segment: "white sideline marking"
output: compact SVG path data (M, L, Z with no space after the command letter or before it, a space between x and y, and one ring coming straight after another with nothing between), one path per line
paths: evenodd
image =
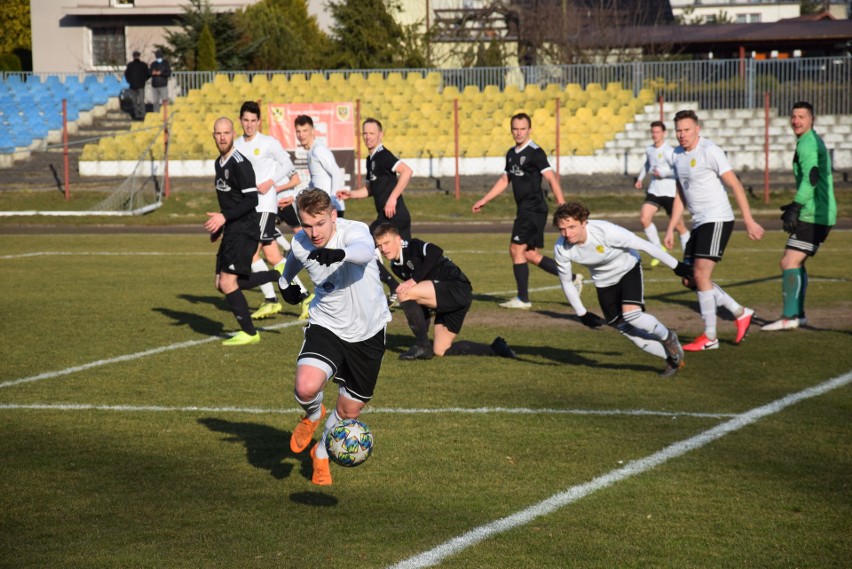
M210 252L182 252L178 251L172 252L81 252L55 252L44 251L40 252L35 252L0 256L0 260L7 260L43 256L119 256L123 257L132 256L166 256L170 257L182 255L187 256L194 256L199 255L210 256Z
M658 416L676 418L680 417L703 418L729 418L737 415L728 413L676 412L645 410L603 410L506 408L502 407L490 408L441 408L429 409L369 408L365 409L364 415L375 414L497 414L564 415L636 416ZM305 412L300 408L281 409L234 407L230 406L218 407L188 406L122 405L74 404L59 404L34 403L30 404L0 404L0 410L25 410L100 411L135 412L194 412L217 413L259 414L301 414Z
M758 407L736 416L732 419L690 438L680 441L644 458L637 460L583 484L576 485L545 500L509 516L475 528L434 548L393 565L389 569L409 569L429 567L439 564L445 559L496 535L529 523L535 519L552 513L584 497L615 483L648 471L670 460L702 447L733 432L806 399L818 396L848 384L852 381L852 371L810 388L789 395L763 406Z
M192 347L218 340L226 339L226 336L209 336L202 339L188 341L125 355L95 361L82 365L22 378L7 381L0 383L1 388L58 377L105 365L129 361L178 349ZM304 321L299 320L258 328L258 330L274 330L299 325L304 325Z

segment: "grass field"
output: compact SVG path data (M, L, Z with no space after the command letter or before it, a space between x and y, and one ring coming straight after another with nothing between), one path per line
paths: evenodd
M212 279L215 249L203 235L0 235L0 311L4 337L0 352L0 566L84 568L390 567L505 568L719 567L842 568L852 567L852 293L851 232L835 231L809 267L808 329L785 333L761 333L755 324L743 345L733 346L733 323L720 320L721 350L687 355L686 366L673 380L657 377L663 361L647 356L613 330L586 330L573 315L554 278L534 269L531 276L533 311L520 313L499 309L496 302L514 295L514 283L503 234L421 235L440 244L471 278L477 296L460 337L487 342L504 335L520 359L458 357L406 363L396 358L411 342L401 312L388 328L388 350L374 401L363 418L376 435L376 451L364 465L351 470L333 466L334 486L319 488L310 484L310 457L290 453L287 440L300 415L292 396L295 357L303 337L294 311L265 322L260 345L225 349L218 340L237 327ZM767 320L780 315L778 260L785 236L775 231L755 243L737 231L716 274L720 285ZM646 307L688 340L702 331L694 294L682 288L667 268L646 270ZM584 303L597 311L594 290L583 291ZM249 303L256 306L261 296L248 292Z

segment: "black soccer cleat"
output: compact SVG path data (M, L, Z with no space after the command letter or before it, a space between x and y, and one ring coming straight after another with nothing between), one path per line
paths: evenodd
M426 360L431 359L434 355L433 349L429 346L414 345L408 350L399 356L399 360Z
M509 347L504 338L498 337L492 342L491 347L495 354L501 357L512 359L516 359L517 357L514 351Z

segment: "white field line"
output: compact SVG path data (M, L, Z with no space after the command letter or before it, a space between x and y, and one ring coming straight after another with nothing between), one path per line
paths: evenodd
M460 408L456 407L428 409L379 408L367 407L364 414L494 414L611 416L655 416L675 418L685 417L721 419L736 416L729 413L682 412L658 411L639 409L613 410L508 408L502 407ZM121 405L41 403L29 404L0 404L0 410L38 410L83 411L145 412L214 413L219 414L228 413L261 415L268 414L280 415L287 414L301 414L305 412L300 408L282 409L225 406L217 407L191 406Z
M694 450L699 449L714 441L806 399L822 395L852 382L852 371L812 387L786 396L763 406L754 408L702 433L675 443L655 453L600 476L588 482L571 487L523 510L473 529L424 552L392 565L390 569L411 569L435 566L447 558L457 554L495 535L509 531L529 523L538 518L552 513L595 492L606 488L618 482L643 473Z
M182 256L210 256L211 252L181 252L179 251L169 252L81 252L40 251L42 252L34 252L0 256L0 260L10 260L43 256L116 256L120 257L137 256L162 256L167 257Z
M140 359L149 356L179 349L192 347L227 338L224 336L209 336L202 339L177 343L130 354L94 361L82 365L22 378L7 381L0 383L0 388L4 388L27 383L58 377L107 365ZM260 330L275 330L305 324L304 321L296 320L289 322L258 328Z

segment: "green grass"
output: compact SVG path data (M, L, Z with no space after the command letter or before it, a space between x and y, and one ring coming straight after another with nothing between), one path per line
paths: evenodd
M516 349L521 359L451 358L402 363L396 357L412 340L400 312L388 329L388 351L371 411L363 416L376 435L376 453L356 470L333 467L334 486L319 489L310 484L310 458L290 453L287 440L299 416L292 394L295 357L303 338L293 310L269 323L259 345L229 350L208 339L237 327L212 279L215 249L202 235L0 235L0 317L4 323L0 355L0 567L386 567L705 431L728 419L691 414L738 414L852 371L852 264L848 263L852 234L836 230L809 267L808 313L814 329L772 334L753 329L743 346L732 346L733 324L720 319L720 351L687 355L687 367L669 381L656 376L663 365L608 329L588 331L573 316L552 276L532 270L533 312L506 313L494 301L511 296L514 286L503 234L430 235L471 277L477 297L460 337L487 342L501 334ZM604 488L552 513L488 539L442 561L442 568L636 567L848 567L852 554L852 390L848 385L790 407L648 471ZM754 243L737 231L717 272L718 282L736 298L771 319L781 312L778 261L785 237L777 231ZM702 330L694 294L681 288L668 269L646 270L647 309L688 339ZM573 414L568 410L618 411L641 409L675 415ZM591 286L582 293L587 307L598 309ZM52 372L109 361L65 374ZM254 306L261 296L248 292Z

